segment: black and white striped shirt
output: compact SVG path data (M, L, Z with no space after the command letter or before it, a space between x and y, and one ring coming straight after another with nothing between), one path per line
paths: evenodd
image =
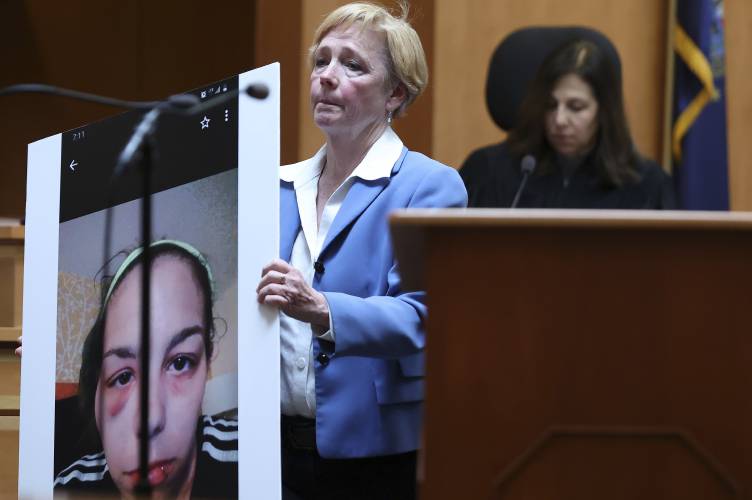
M220 419L202 415L197 426L197 439L200 444L192 493L194 497L210 496L214 498L226 497L233 498L238 496L238 424L236 420ZM106 457L103 452L83 456L61 471L54 480L54 488L100 491L105 490L116 491L116 487L110 475Z

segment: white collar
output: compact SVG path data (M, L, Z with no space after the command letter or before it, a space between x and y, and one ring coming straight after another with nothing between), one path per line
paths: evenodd
M365 156L353 171L348 178L358 177L364 180L375 180L381 178L389 178L394 165L402 153L403 143L391 127L387 127L380 137L371 147ZM286 182L293 182L296 188L310 181L321 173L326 157L326 145L323 145L313 157L297 163L286 165L280 167L280 179Z

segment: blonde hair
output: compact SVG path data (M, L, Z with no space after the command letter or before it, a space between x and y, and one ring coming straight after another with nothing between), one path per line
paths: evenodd
M402 104L395 110L394 115L401 116L405 110L426 88L428 81L428 70L425 54L419 36L407 20L409 5L403 0L398 2L400 12L397 17L384 7L370 2L353 2L340 7L329 13L315 31L313 43L309 49L309 60L312 67L314 63L315 53L322 39L332 30L340 27L346 29L357 23L365 30L371 30L384 34L386 39L385 52L390 85L403 84L406 90L406 97Z

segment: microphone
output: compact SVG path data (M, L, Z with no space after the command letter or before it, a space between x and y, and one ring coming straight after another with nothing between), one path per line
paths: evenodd
M269 90L268 86L264 84L257 83L255 84L249 84L245 89L245 93L250 97L257 99L262 100L267 98L269 94Z
M528 154L522 158L520 167L523 177L519 187L516 193L510 208L516 208L529 177L534 171L536 167L536 160L534 156Z
M177 94L169 96L166 101L171 108L178 110L188 110L193 107L199 105L201 102L199 98L192 94L185 93L181 94Z
M162 106L156 106L149 111L142 119L131 136L128 142L119 155L113 174L113 179L119 177L124 174L130 164L140 155L142 146L152 132L156 125L158 119L162 113Z

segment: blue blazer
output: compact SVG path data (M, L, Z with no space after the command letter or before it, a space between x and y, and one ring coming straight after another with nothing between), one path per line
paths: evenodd
M396 208L463 207L467 205L467 195L462 180L455 170L418 153L404 150L392 169L390 177L367 181L356 177L329 231L319 257L324 269L319 268L313 279L313 287L324 294L328 302L335 335L335 343L320 340L314 341L317 447L321 456L329 458L349 458L401 453L418 449L423 395L425 328L426 310L424 292L403 293L396 267L388 224L388 214ZM293 183L281 181L281 258L289 262L294 241L302 228Z

